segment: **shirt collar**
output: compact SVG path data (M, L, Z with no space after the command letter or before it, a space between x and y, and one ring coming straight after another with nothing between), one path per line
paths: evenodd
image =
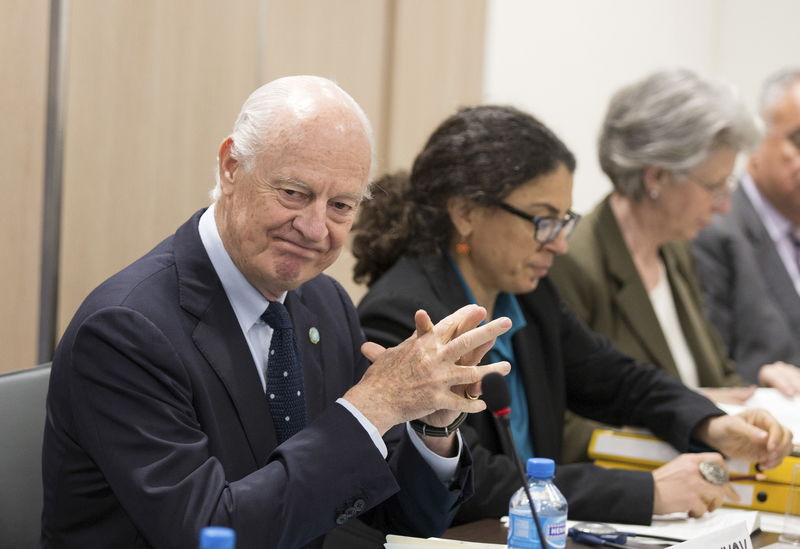
M525 318L517 299L513 294L506 292L500 292L497 297L494 306L494 318L498 318L502 316L508 317L512 322L511 328L505 333L498 336L497 341L503 344L510 344L510 339L514 333L526 325ZM477 304L474 295L463 277L463 276L449 252L445 251L446 256L450 264L456 273L465 292L470 303Z
M198 228L202 243L221 282L243 332L247 333L254 324L261 321L261 316L266 309L269 302L255 287L250 284L233 262L223 244L215 220L215 204L212 204L201 216ZM278 299L282 304L285 300L286 291Z
M790 232L794 229L793 224L778 211L774 207L762 194L749 174L744 174L740 183L753 206L763 223L773 241L778 242L784 239L788 238Z

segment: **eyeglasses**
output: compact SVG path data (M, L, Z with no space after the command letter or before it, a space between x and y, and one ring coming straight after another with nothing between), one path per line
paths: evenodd
M724 182L720 183L710 183L701 181L685 173L682 177L685 179L693 182L712 195L715 204L721 203L728 198L737 180L737 175L732 174L725 178Z
M559 218L551 216L533 216L519 210L505 203L499 202L496 206L514 215L533 223L535 228L534 233L534 237L537 242L544 244L550 243L556 239L563 230L568 238L582 216L569 210L564 218Z

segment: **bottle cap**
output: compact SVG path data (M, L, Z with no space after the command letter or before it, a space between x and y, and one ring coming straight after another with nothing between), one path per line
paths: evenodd
M541 479L546 479L554 477L555 467L554 459L546 458L530 458L527 462L527 475L532 478Z
M235 549L236 534L232 529L225 527L204 527L200 533L200 545L201 549Z

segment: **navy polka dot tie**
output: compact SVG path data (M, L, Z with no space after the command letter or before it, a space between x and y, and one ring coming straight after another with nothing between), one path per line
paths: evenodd
M305 425L305 405L302 368L299 359L299 354L290 317L284 305L279 302L270 302L268 307L261 317L273 330L268 357L266 381L266 394L279 444L301 430Z

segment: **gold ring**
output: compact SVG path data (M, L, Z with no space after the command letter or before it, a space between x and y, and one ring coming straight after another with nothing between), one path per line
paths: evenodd
M479 395L470 395L466 389L464 391L464 395L467 399L472 400L477 400L479 397Z

